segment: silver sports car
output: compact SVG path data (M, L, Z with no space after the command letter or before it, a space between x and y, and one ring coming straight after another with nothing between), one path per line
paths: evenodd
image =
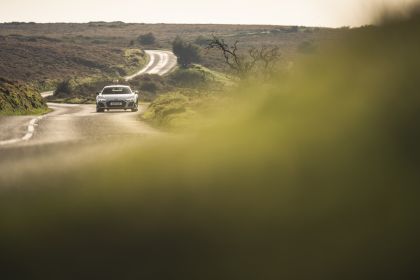
M126 110L131 109L131 111L138 111L138 95L136 91L132 91L129 86L121 85L112 85L104 87L102 91L97 93L96 102L96 112L104 112L104 110L117 109L122 109Z

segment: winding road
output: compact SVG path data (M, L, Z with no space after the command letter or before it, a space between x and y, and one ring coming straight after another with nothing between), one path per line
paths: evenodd
M169 51L155 50L147 50L145 51L149 58L148 64L142 69L138 72L132 75L125 77L125 80L128 81L140 75L145 74L151 74L164 75L171 71L175 67L177 63L177 59L175 55Z
M35 153L43 154L75 144L104 142L110 139L118 141L127 139L159 134L159 132L140 120L140 116L148 106L140 103L138 112L112 111L98 114L94 104L65 104L47 103L53 111L43 116L0 116L0 167L8 162L21 159L22 156ZM164 75L171 71L176 65L176 56L169 51L148 50L149 61L147 65L134 75L124 77L128 81L139 75L148 74ZM41 96L46 97L53 94L45 91Z

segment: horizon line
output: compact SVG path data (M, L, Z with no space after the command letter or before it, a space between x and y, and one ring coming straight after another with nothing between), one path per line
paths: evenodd
M97 20L90 21L61 21L63 22L58 21L54 22L55 21L44 21L46 22L38 21L0 21L0 24L79 24L102 23L115 23L128 24L161 25L230 25L253 26L268 26L291 27L295 26L300 27L314 28L333 29L337 29L345 27L355 28L364 26L365 25L356 26L348 25L338 26L336 27L319 25L319 26L292 24L282 24L260 23L202 23L204 22L198 23L172 22L126 22L118 20L109 21Z

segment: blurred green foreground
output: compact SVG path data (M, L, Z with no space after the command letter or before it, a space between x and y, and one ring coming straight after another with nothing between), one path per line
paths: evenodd
M290 73L282 73L269 85L246 86L235 95L235 106L220 115L213 127L203 130L193 137L154 145L139 144L124 148L119 155L91 166L81 166L74 171L40 171L35 177L9 182L0 195L0 279L323 279L419 279L420 202L420 16L415 14L409 19L388 21L380 27L368 27L346 31L336 42L320 47L317 53L296 64Z

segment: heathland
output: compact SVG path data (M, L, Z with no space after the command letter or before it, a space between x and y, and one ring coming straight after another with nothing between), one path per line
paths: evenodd
M228 72L222 57L216 50L206 50L208 39L215 35L230 42L239 41L241 51L245 52L252 47L265 46L278 46L281 53L280 63L285 67L294 61L298 55L308 49L316 48L319 42L329 40L339 33L337 29L291 26L222 25L185 25L163 24L140 24L117 22L93 22L81 24L69 23L55 23L43 24L14 22L0 24L0 77L11 83L24 84L39 91L52 90L62 81L69 81L75 86L75 90L65 98L55 98L55 101L88 102L93 100L95 89L105 82L116 80L141 68L147 60L142 50L147 49L171 49L172 41L178 36L184 40L193 43L201 48L201 65L208 69L223 73ZM141 81L133 84L143 89L145 100L155 99L162 87L157 84L150 86L153 77L143 83ZM141 40L141 36L152 32L155 39L150 42ZM15 107L16 111L25 111L25 107ZM0 110L7 110L4 105Z

